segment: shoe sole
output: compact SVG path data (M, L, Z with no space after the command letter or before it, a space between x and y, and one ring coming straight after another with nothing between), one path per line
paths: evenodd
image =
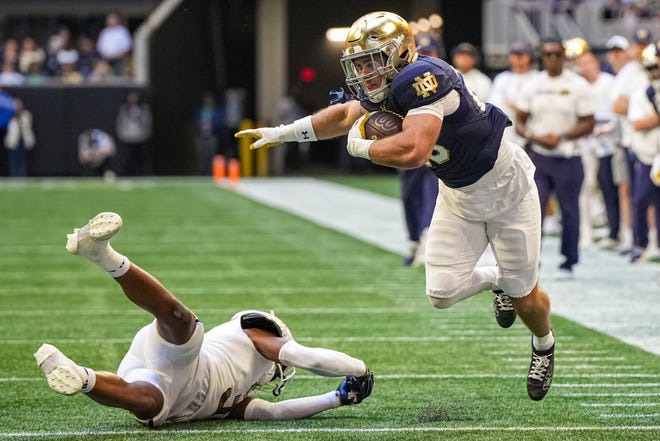
M73 395L79 392L82 388L82 381L78 374L71 368L67 366L58 366L50 373L46 377L49 387L56 392L65 395Z
M110 238L120 230L123 225L122 217L119 214L111 212L103 212L96 215L89 223L89 234L92 239L99 240L106 240Z
M78 393L82 388L82 380L72 367L64 366L58 366L46 376L47 381L50 388L59 393L65 395L72 395ZM38 366L40 367L49 356L58 351L57 347L44 343L37 351L34 355Z

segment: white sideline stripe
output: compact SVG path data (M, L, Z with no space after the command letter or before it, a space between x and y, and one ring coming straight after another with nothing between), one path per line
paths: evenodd
M72 431L66 432L62 431L48 432L20 432L0 433L0 439L24 438L29 437L51 437L132 435L155 434L191 435L200 434L244 434L248 433L259 434L286 433L394 433L417 432L446 432L450 433L463 432L545 432L550 431L573 432L603 432L652 431L659 430L660 426L574 426L512 427L480 426L470 426L468 427L402 427L366 428L344 427L322 428L246 429L171 429L160 429L152 431L148 429L136 430L101 431Z
M564 281L553 281L553 273L561 261L557 237L545 237L542 243L541 285L550 293L553 313L660 356L660 335L655 324L660 313L660 299L657 295L658 279L658 265L644 262L632 265L623 257L616 254L586 248L581 250L581 262L576 268L576 280ZM237 189L238 193L269 206L290 212L301 217L352 236L378 247L400 254L407 252L402 204L398 198L389 198L346 186L311 178L258 178L242 180ZM480 263L493 263L492 254L486 253Z
M660 387L660 383L562 383L553 382L553 386L563 388L606 388L629 387L635 388L640 387Z

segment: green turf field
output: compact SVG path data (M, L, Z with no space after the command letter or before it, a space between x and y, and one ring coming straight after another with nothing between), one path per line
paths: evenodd
M0 370L0 439L70 440L79 439L102 440L146 439L155 440L436 440L660 440L660 358L556 316L552 322L558 339L555 382L546 399L537 403L526 398L525 377L529 361L530 335L520 322L506 331L495 324L488 294L476 296L446 311L432 309L424 294L424 273L402 267L400 257L279 211L267 208L202 179L159 179L106 184L95 180L52 180L0 181L0 256L0 330L3 342ZM307 420L275 422L208 421L166 426L156 431L142 427L123 411L101 407L84 396L64 397L51 391L31 355L44 340L56 345L77 362L101 370L115 370L137 329L151 320L148 314L132 306L112 279L96 267L64 250L66 233L100 211L117 211L124 217L124 228L113 240L114 247L160 279L210 327L229 318L240 308L274 309L301 343L334 348L364 359L377 375L372 396L362 404L329 411ZM289 398L334 390L340 382L300 371L281 398ZM352 185L396 195L396 176L350 181Z

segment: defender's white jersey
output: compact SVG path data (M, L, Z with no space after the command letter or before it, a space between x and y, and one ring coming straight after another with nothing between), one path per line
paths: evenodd
M160 413L150 420L141 422L151 425L158 425L169 422L211 418L225 418L236 405L252 394L259 381L273 366L273 362L263 357L256 349L241 327L239 313L233 319L212 329L205 334L202 323L198 322L195 332L189 341L182 345L175 345L166 341L158 334L155 321L141 329L136 335L128 352L120 364L117 374L127 382L143 381L153 384L163 393L164 405Z
M577 123L579 117L593 115L596 109L592 93L593 89L585 79L573 72L565 69L558 77L550 77L546 71L539 73L534 80L526 85L516 103L517 107L522 111L530 114L526 126L533 136L541 136L549 134L562 134ZM531 148L537 153L545 156L562 157L567 157L579 156L579 150L575 141L571 140L565 140L552 150L537 144L533 143Z

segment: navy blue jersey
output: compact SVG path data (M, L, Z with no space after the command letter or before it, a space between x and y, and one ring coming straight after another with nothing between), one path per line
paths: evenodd
M468 89L459 73L447 63L435 57L419 56L418 60L408 65L397 74L390 86L390 92L384 102L377 104L362 99L362 106L370 112L384 108L404 116L412 109L434 103L455 89L461 98L459 106L455 112L444 117L442 129L430 160L431 169L448 187L455 188L471 185L492 169L496 160L504 130L511 122L503 111L494 106L480 102Z

